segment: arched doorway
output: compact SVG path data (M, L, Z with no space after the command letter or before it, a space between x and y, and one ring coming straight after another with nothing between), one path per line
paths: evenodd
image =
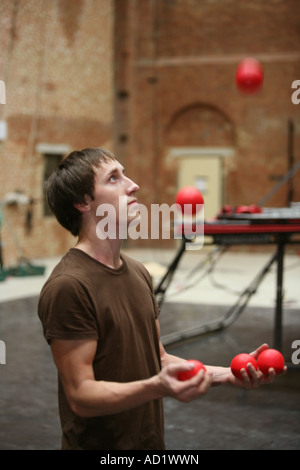
M213 106L205 104L194 104L178 111L172 118L168 127L167 137L168 149L167 161L176 160L177 171L176 182L177 189L187 185L195 186L203 193L205 204L205 218L210 218L215 216L225 201L227 164L228 158L234 154L235 143L234 126L228 117L221 111Z

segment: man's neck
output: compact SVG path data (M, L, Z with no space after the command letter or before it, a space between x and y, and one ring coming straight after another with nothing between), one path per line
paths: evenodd
M90 256L103 264L113 269L118 269L122 265L122 261L120 255L122 241L118 240L113 240L109 239L101 240L97 239L97 241L88 239L87 237L79 237L77 244L74 247L83 251Z

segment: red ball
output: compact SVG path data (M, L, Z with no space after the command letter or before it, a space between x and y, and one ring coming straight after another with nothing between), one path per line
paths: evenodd
M236 356L232 359L230 367L232 372L238 379L242 379L241 370L241 369L245 369L248 373L248 375L250 375L247 369L247 364L251 363L255 368L256 370L257 368L257 363L256 359L252 356L248 354L244 353L241 353Z
M192 186L186 186L179 190L177 194L175 202L181 206L182 213L186 215L194 215L200 208L196 206L205 203L201 192Z
M257 362L258 366L258 367L261 371L264 374L268 374L268 372L269 368L273 368L275 370L276 374L282 371L284 367L284 358L282 354L278 351L274 349L268 349L264 351L258 356Z
M187 362L194 364L194 368L190 370L186 371L182 371L178 372L178 379L181 381L189 380L190 379L196 375L199 371L203 369L205 372L206 370L206 369L204 365L199 361L195 360L188 360Z
M257 92L262 86L264 77L263 70L262 66L259 61L253 58L246 58L240 62L237 68L236 75L236 84L240 91L244 92L249 94Z

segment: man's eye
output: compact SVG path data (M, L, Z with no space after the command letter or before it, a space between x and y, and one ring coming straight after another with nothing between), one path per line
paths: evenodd
M110 175L109 181L111 182L115 182L116 180L116 178L113 174L111 177Z

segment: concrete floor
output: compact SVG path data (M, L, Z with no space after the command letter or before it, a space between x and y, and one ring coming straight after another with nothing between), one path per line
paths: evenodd
M171 450L227 450L231 449L254 450L300 450L300 364L290 368L285 376L277 378L276 382L253 391L240 390L230 387L211 388L205 397L192 403L183 404L171 399L165 399L165 420L167 448ZM36 312L37 297L32 290L27 296L5 299L0 302L0 339L6 343L6 364L0 364L0 450L51 450L60 448L60 429L58 417L56 388L57 384L56 372L49 349L42 336L41 327ZM236 321L226 329L167 346L170 352L185 358L196 358L207 364L228 365L235 354L252 350L262 343L267 341L271 346L273 340L274 308L267 305L258 306L250 304ZM179 330L220 317L228 307L228 302L214 302L214 296L208 304L194 301L168 300L162 305L160 322L163 337ZM300 338L300 318L298 304L284 306L282 349L287 362L291 363L292 341ZM296 292L290 295L300 295Z
M184 405L170 399L165 400L166 440L169 449L246 450L293 450L300 449L300 366L289 368L287 374L277 379L273 384L269 384L252 391L246 391L227 386L211 388L208 394L200 400ZM228 366L233 356L240 352L250 352L265 341L272 346L273 330L273 311L267 309L247 308L239 319L226 329L196 338L179 345L168 348L171 353L186 358L196 358L207 364ZM299 333L299 311L285 311L283 342L283 351L287 362L290 362L291 352L291 341L297 328ZM172 309L176 316L179 308L182 314L194 316L195 312L191 305L180 305L163 305L162 315L167 315ZM219 309L204 305L201 310L208 316L213 316ZM224 314L219 310L219 315Z

